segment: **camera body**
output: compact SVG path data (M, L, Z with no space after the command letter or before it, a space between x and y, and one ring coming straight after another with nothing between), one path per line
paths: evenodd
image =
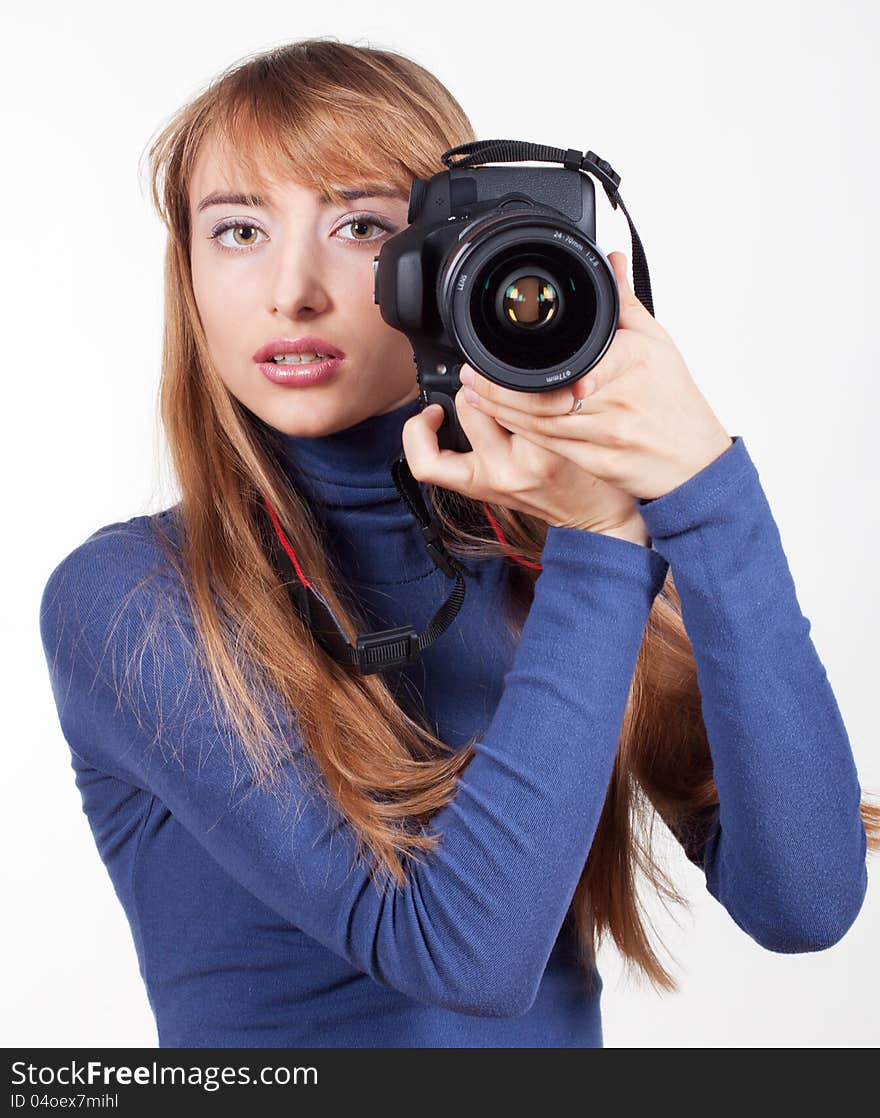
M472 448L459 424L454 404L462 364L467 362L489 380L510 389L527 392L550 391L584 376L601 358L613 339L620 314L616 274L596 243L595 187L589 175L569 168L487 166L451 167L427 179L413 180L406 228L388 240L374 259L374 298L386 323L406 334L411 342L423 406L440 403L446 416L437 436L440 448L468 451Z

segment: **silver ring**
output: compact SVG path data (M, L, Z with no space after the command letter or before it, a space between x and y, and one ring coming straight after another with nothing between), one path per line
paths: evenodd
M576 397L570 410L565 414L569 415L573 415L578 413L581 409L582 405L582 399Z

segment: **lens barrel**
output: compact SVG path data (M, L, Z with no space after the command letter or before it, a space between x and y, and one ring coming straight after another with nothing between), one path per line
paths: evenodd
M580 229L546 214L492 212L484 215L450 251L438 274L438 305L447 330L471 364L499 384L526 391L550 390L563 382L579 379L600 359L613 338L619 312L616 280L607 259Z

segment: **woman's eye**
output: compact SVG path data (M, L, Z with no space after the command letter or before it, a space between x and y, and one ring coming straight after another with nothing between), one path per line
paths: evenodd
M265 233L254 225L237 221L229 221L220 225L210 234L209 238L219 250L240 254L249 251L260 243L258 236L266 237ZM380 230L385 233L392 232L392 228L382 220L372 214L354 215L337 228L337 232L351 227L353 236L342 236L341 239L351 242L372 243L381 237L382 233L371 235L370 230ZM231 234L231 242L223 239L226 233Z
M345 222L342 226L338 227L341 230L349 227L361 229L372 227L380 229L386 232L391 232L390 227L383 221L372 215L365 214L363 215L356 215ZM342 237L343 240L369 242L379 239L375 236L365 236L357 235L350 237Z
M255 236L263 232L255 226L238 222L230 222L219 226L210 234L210 238L219 250L237 252L246 251L258 243ZM236 248L221 239L226 232L231 232L233 236L233 244L240 246ZM240 238L238 234L245 234Z

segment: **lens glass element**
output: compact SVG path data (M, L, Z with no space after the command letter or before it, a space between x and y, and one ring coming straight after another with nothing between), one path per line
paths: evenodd
M483 264L473 283L469 305L471 325L479 341L498 360L517 368L543 370L563 364L583 347L596 323L597 297L593 279L582 260L558 245L544 242L521 242L507 245Z
M541 276L531 275L525 275L507 285L503 293L503 310L506 319L524 329L540 328L550 322L556 313L559 305L559 296L553 284Z

